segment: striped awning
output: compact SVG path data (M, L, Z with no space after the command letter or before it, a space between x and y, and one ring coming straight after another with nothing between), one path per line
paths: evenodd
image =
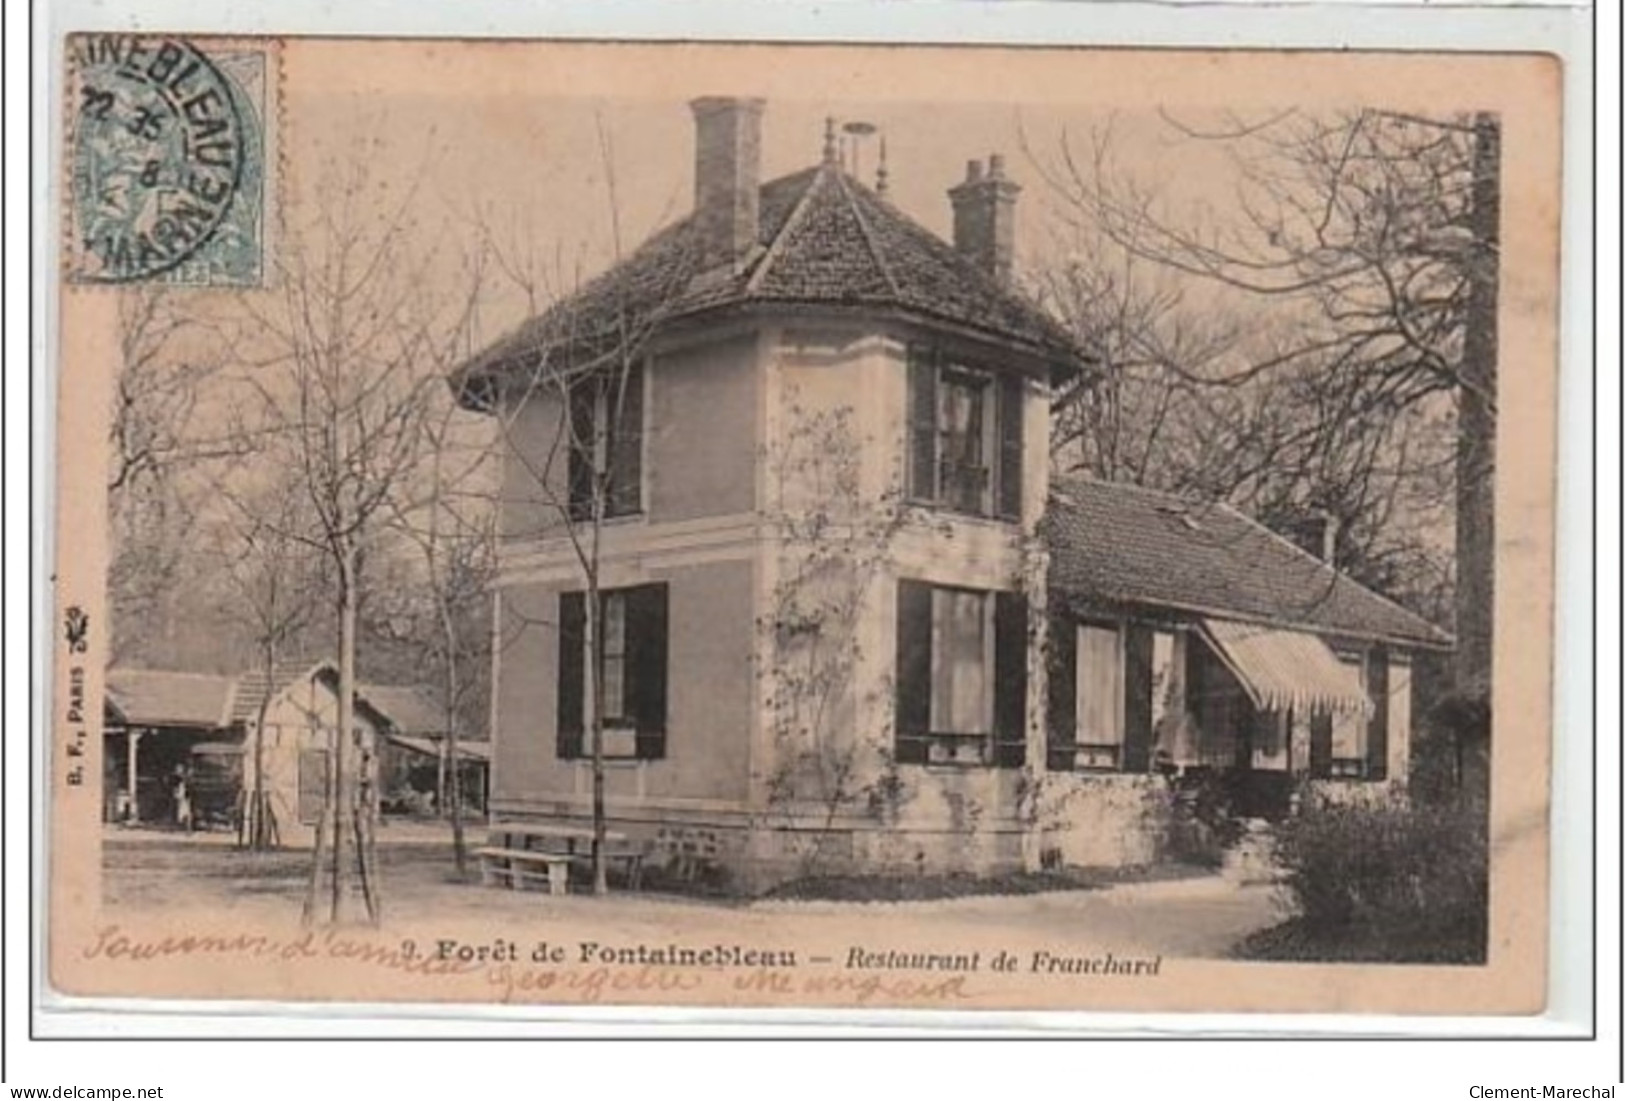
M1261 710L1311 712L1345 712L1368 713L1372 709L1357 669L1339 660L1326 643L1314 634L1267 626L1217 619L1203 620L1203 631L1218 655L1239 680L1255 707Z

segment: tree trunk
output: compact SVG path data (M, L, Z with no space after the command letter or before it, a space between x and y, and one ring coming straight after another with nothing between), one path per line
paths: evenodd
M448 759L451 749L448 742L442 741L437 761L436 792L436 813L442 816L448 814L449 803L448 792Z
M314 848L310 874L308 878L306 894L302 915L302 924L308 926L314 921L320 898L323 872L326 865L325 859L326 841L331 813L331 804L329 803L322 808L315 825Z
M457 664L452 649L455 645L454 630L449 611L442 601L448 641L447 674L446 732L443 757L443 787L449 796L455 867L459 877L465 875L467 862L466 847L462 817L458 727L455 703L459 689Z
M1492 681L1495 543L1494 505L1496 424L1499 183L1500 145L1499 121L1486 113L1475 118L1472 181L1471 229L1476 250L1469 271L1469 292L1459 387L1456 486L1456 629L1458 650L1455 671L1456 690L1465 696L1489 699Z
M264 780L264 731L272 694L275 672L276 648L274 643L268 643L264 649L265 692L257 711L253 745L251 793L245 816L247 820L247 846L254 851L261 851L270 847L270 830L266 818L268 806Z
M592 706L591 720L588 725L592 744L591 762L592 778L592 831L591 857L594 895L603 895L608 891L605 853L607 830L605 795L603 699L601 671L602 667L602 625L600 621L600 596L595 574L590 581L586 598L586 634L588 693Z
M1474 118L1470 226L1475 248L1468 272L1469 292L1458 393L1458 425L1456 467L1456 632L1455 689L1465 701L1482 701L1483 729L1456 729L1459 794L1488 813L1488 766L1493 718L1489 704L1492 696L1495 580L1495 467L1498 324L1500 128L1496 116L1482 113Z
M345 843L346 823L350 819L349 790L345 767L348 746L353 736L354 718L356 626L355 550L346 540L339 554L340 574L339 625L340 631L337 724L334 740L333 765L329 793L333 812L332 881L330 901L330 922L340 924L344 913L346 884Z

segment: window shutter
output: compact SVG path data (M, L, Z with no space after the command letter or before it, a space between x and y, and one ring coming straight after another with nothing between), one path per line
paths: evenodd
M932 653L932 593L929 585L913 580L898 580L897 615L896 710L895 755L897 763L925 763L927 758L930 715Z
M1048 708L1046 738L1048 769L1069 772L1074 767L1075 757L1072 749L1076 741L1077 719L1077 625L1068 617L1056 611L1050 617L1047 667L1048 681Z
M1312 712L1310 719L1309 769L1311 778L1328 778L1332 771L1332 715L1323 709Z
M993 764L998 767L1022 767L1025 763L1027 672L1027 599L1023 592L1002 592L995 593L994 656L994 729Z
M1126 627L1124 642L1124 717L1123 772L1142 773L1149 770L1152 737L1153 669L1153 631L1145 625L1131 624Z
M635 587L626 592L627 668L628 709L636 724L636 756L640 759L664 759L666 751L668 661L668 586L664 582Z
M937 368L928 348L911 346L908 352L908 496L913 500L931 502L937 499Z
M568 439L568 501L570 518L576 521L590 519L592 514L595 392L597 388L590 379L582 378L570 384L567 391Z
M623 381L624 394L619 395L620 409L612 430L610 457L610 486L607 512L612 515L625 515L638 512L641 508L643 432L643 407L644 385L642 365L634 365L626 371ZM617 396L611 386L610 397L612 402Z
M1366 753L1366 779L1379 781L1387 779L1389 676L1388 653L1384 650L1378 649L1371 652L1367 659L1368 693L1374 707L1368 726Z
M559 759L578 758L582 753L584 724L583 695L584 691L585 603L584 594L580 592L564 592L559 595L558 668L556 735L556 754Z
M1007 376L1002 380L999 399L999 445L997 499L997 512L1002 519L1021 520L1023 485L1023 383L1019 376Z

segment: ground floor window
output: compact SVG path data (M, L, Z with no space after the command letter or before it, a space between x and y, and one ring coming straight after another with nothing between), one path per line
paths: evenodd
M562 759L584 758L593 754L592 731L600 726L604 733L603 756L644 761L666 756L668 631L668 587L664 582L599 591L596 638L589 642L586 595L582 592L561 592L559 600L557 755ZM589 669L595 669L601 684L602 722L594 723L595 699Z
M1016 767L1025 761L1026 605L1024 594L932 585L906 579L899 582L897 628L897 758L900 763Z
M1365 710L1341 709L1328 713L1316 713L1311 719L1310 772L1317 777L1334 779L1379 781L1387 778L1390 705L1390 671L1386 651L1378 650L1340 652L1337 657L1357 675L1367 705Z
M992 728L992 601L986 592L940 588L932 590L931 731L955 735L990 735Z
M1054 771L1148 771L1160 690L1164 705L1177 685L1167 665L1172 659L1171 641L1163 643L1163 684L1158 688L1156 631L1132 621L1080 620L1064 613L1051 619L1048 670L1050 680L1047 767Z
M1124 728L1123 656L1121 634L1116 627L1084 624L1077 627L1077 723L1075 767L1091 769L1116 769L1120 767Z

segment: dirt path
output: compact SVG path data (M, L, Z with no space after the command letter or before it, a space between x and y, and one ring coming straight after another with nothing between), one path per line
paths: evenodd
M1266 885L1240 886L1217 875L1124 884L1101 889L896 903L803 902L799 901L726 902L651 894L556 898L455 882L446 846L427 842L389 846L383 850L383 890L391 921L463 927L478 925L516 938L545 932L550 927L587 925L608 940L662 940L673 937L716 936L722 930L733 940L783 941L787 928L808 936L897 938L948 942L995 932L1019 939L1145 955L1221 957L1236 941L1285 917L1277 892ZM301 852L255 854L179 839L114 838L106 849L104 890L110 910L280 924L297 921L309 856Z

